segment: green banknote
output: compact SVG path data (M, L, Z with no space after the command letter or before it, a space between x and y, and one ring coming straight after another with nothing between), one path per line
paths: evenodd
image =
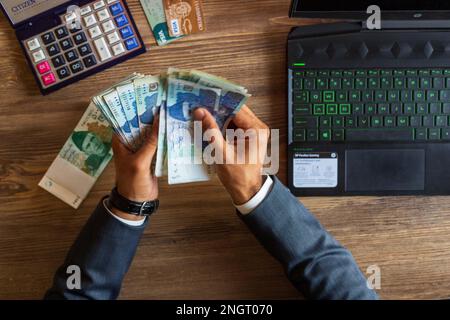
M161 99L160 97L161 104L159 110L159 123L158 142L158 146L156 159L155 170L155 176L160 177L168 174L167 161L167 133L166 135L167 127L167 116L166 118L167 110L167 74L160 75Z
M182 37L183 36L178 36L174 37L170 36L169 31L167 26L167 22L164 10L163 0L140 0L146 16L149 23L152 29L153 33L158 45L164 45L169 43Z
M147 76L133 81L134 87L137 110L137 113L139 121L140 130L142 133L144 139L150 136L152 125L153 127L154 118L158 111L158 107L161 106L162 94L162 87L160 84L160 77Z
M133 73L124 80L101 92L92 98L93 103L99 108L115 132L126 146L131 150L135 150L137 146L134 141L132 134L131 128L127 119L127 116L121 102L119 93L117 92L116 88L143 77L144 76L138 73ZM130 109L129 112L134 111Z
M195 108L202 106L210 110L217 110L220 98L220 89L206 87L189 81L178 79L169 75L168 83L167 106L166 122L168 175L168 180L169 184L176 184L210 180L210 176L213 172L213 168L201 162L196 161L195 156L198 153L196 149L202 146L195 146L194 135L194 125L192 113Z
M100 110L96 107L94 103L91 103L52 164L38 185L73 207L78 208L81 203L85 198L96 181L112 158L111 140L113 132L108 122Z
M219 103L216 109L213 110L209 110L215 118L220 128L224 128L228 119L238 113L242 107L248 100L251 96L248 92L246 88L233 83L226 79L200 71L194 70L184 70L173 68L169 68L169 75L173 78L179 79L195 83L205 87L220 89L220 96Z
M140 148L136 141L145 141L148 137L157 115L159 114L159 131L157 152L154 162L154 172L157 177L167 176L169 184L186 183L209 180L214 171L214 166L208 165L201 158L204 145L194 139L194 122L191 114L196 107L203 107L209 110L221 128L238 112L250 96L245 88L222 78L199 71L170 68L168 72L157 76L153 76L134 73L122 81L96 95L67 141L39 184L43 188L73 207L78 208L109 162L112 156L111 141L114 131L128 149L134 153Z

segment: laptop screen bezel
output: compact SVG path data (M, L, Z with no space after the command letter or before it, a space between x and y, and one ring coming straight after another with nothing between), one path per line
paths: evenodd
M291 4L290 13L290 17L295 18L310 18L333 19L345 19L349 20L362 21L367 19L369 15L363 11L310 11L296 10L298 4L300 0L293 0ZM450 10L408 10L394 11L382 10L382 19L387 20L446 20L450 19Z

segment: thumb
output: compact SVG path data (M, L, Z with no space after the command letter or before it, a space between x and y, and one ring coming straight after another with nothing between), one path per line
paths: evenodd
M140 149L138 150L137 155L138 158L142 158L143 161L148 160L152 161L156 151L158 143L158 135L159 127L158 122L155 121L152 127L152 130L150 135L144 142Z
M223 145L224 140L222 134L222 133L215 119L208 110L203 108L199 108L194 111L193 117L197 121L201 121L202 123L203 134L208 137L209 137L210 141L208 142L217 142L221 148Z
M247 106L243 106L239 112L237 113L233 119L234 124L239 128L244 129L242 130L247 130L251 128L255 128L257 120L256 116L254 114Z
M209 129L216 129L220 130L215 119L207 109L203 108L199 108L194 110L194 119L202 122L202 127L204 132L205 131Z

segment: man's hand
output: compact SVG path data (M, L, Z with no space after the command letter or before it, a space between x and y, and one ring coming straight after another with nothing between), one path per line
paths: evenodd
M264 158L260 155L266 155L269 136L269 129L267 125L257 118L251 110L245 105L241 110L233 119L232 123L239 129L249 132L251 131L256 132L255 140L257 141L257 146L250 146L247 138L245 144L245 164L236 164L236 160L238 156L236 147L239 141L235 140L226 142L214 118L206 109L201 108L194 110L194 119L202 122L203 131L210 130L215 133L210 142L214 142L218 148L219 152L223 152L225 164L216 164L218 176L221 181L229 193L235 205L241 205L247 202L261 189L263 182L262 170ZM255 163L248 160L253 158L258 160Z
M112 145L114 154L116 173L116 183L119 194L130 200L140 202L155 200L158 196L158 183L157 178L151 173L151 165L157 148L158 134L158 125L159 121L155 120L150 137L145 141L140 149L136 153L130 152L117 136L113 137ZM119 211L115 208L111 208L115 215L128 220L142 220L143 218Z

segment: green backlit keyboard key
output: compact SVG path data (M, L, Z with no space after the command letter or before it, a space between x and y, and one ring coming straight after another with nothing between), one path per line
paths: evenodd
M351 111L351 107L350 104L340 104L339 107L339 113L342 115L350 115Z
M320 140L323 141L330 141L331 139L331 130L329 129L323 129L325 130L320 130Z
M337 104L327 104L326 107L326 113L329 115L336 115L338 111Z
M333 91L324 91L323 96L323 101L326 102L334 102L335 100L335 92Z
M317 84L316 88L320 90L324 90L328 89L328 79L319 78L321 79L317 79Z
M321 115L325 114L325 105L323 104L314 104L314 108L313 111L314 115Z

